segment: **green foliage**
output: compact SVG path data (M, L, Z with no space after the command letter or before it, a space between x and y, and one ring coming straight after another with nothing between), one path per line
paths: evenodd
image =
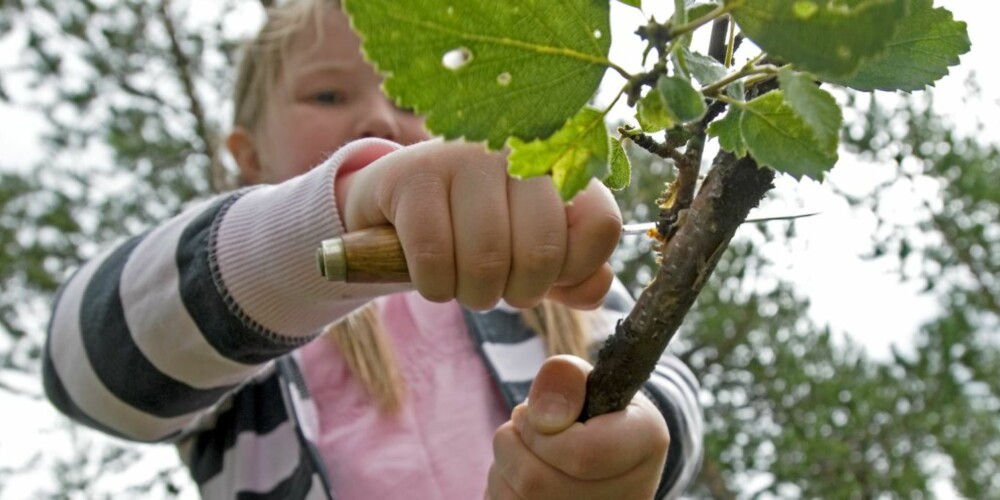
M831 149L828 144L820 144L815 131L787 103L781 90L766 94L747 103L744 108L740 125L740 131L750 154L762 165L769 166L798 178L805 176L818 180L822 180L822 173L833 167L838 157L835 147Z
M723 119L713 122L708 129L709 136L718 137L721 148L726 151L732 153L739 159L747 155L747 146L740 128L744 111L741 107L733 106Z
M344 6L352 17L353 25L362 33L364 52L386 76L385 89L403 105L427 117L427 128L445 137L487 141L491 148L501 148L511 136L527 142L550 136L580 110L596 91L609 62L606 58L610 45L609 4L606 0L526 2L456 2L448 0L424 0L408 3L404 10L393 0L345 0Z
M861 91L881 90L890 91L896 90L913 91L922 89L948 74L948 67L959 64L958 56L967 52L971 47L965 23L954 21L951 13L943 8L933 8L933 0L911 0L911 14L900 22L885 54L865 62L856 74L848 78L830 80Z
M839 142L838 138L843 119L840 107L831 95L817 86L815 82L808 75L785 68L779 71L778 78L787 104L794 112L808 127L812 131L819 146L829 153L835 153Z
M732 15L744 34L769 54L801 69L822 75L843 76L855 73L863 61L874 58L885 51L898 24L907 15L909 0L850 0L831 2L815 0L727 0L727 5L733 6Z
M836 163L841 112L835 100L808 77L864 89L909 90L934 83L969 47L965 24L954 21L944 8L934 9L930 0L849 0L828 3L809 0L726 0L723 4L674 1L675 13L664 25L652 20L637 31L649 44L644 56L656 51L660 59L649 74L629 75L605 58L610 44L607 2L589 1L579 5L563 2L494 5L473 2L458 5L442 0L424 0L401 12L392 2L347 0L345 6L363 37L366 54L386 76L386 89L403 105L428 116L429 129L446 137L485 141L492 147L536 141L532 153L511 169L519 175L552 175L562 195L572 197L587 175L603 176L607 171L580 159L557 163L566 150L565 140L541 141L567 126L561 138L580 134L569 118L575 115L594 92L606 67L613 67L630 80L622 90L636 107L636 119L645 134L700 121L715 98L743 109L729 112L717 124L705 123L712 136L720 138L722 148L742 156L746 149L762 164L795 176L819 179ZM732 16L742 34L766 51L733 74L720 61L691 50L691 33L703 23L727 14ZM784 98L761 96L754 88L775 77L780 78ZM526 158L546 160L536 165L526 165ZM757 98L742 106L747 91ZM703 86L700 91L691 85L692 77ZM564 151L543 152L548 145ZM548 169L559 164L559 173ZM639 2L623 2L637 8Z
M631 178L631 167L629 159L619 139L612 138L610 145L611 149L609 162L611 171L610 175L604 180L604 184L612 190L621 190L629 185Z
M675 122L684 123L698 120L705 114L707 107L701 93L693 87L688 79L681 77L672 76L660 78L657 84L657 89L662 100L665 111Z
M636 107L637 111L635 117L641 128L648 133L652 133L671 128L675 125L675 120L667 111L664 98L658 89L652 89L643 98L639 100Z
M710 57L693 51L686 47L682 47L679 52L678 60L680 69L694 78L700 83L707 86L720 80L727 75L727 70L721 63Z
M592 178L604 179L610 173L609 162L611 151L609 140L604 123L604 114L592 108L586 107L566 123L564 127L550 137L526 143L516 139L511 140L512 152L509 157L509 174L515 177L524 178L542 175L550 172L561 196L567 201L586 186Z

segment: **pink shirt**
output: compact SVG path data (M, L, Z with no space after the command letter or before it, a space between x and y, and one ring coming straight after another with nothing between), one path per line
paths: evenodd
M413 291L379 298L376 303L405 382L404 405L398 415L382 415L350 373L334 343L321 338L301 350L305 378L317 407L319 426L319 448L329 472L334 493L339 500L392 498L453 499L482 498L492 457L493 431L508 419L508 412L468 333L460 308L455 302L440 304L429 302Z

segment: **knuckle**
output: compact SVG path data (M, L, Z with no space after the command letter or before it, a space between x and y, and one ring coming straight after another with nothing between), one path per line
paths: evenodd
M467 259L467 263L463 267L463 271L473 282L477 284L483 281L495 280L506 276L509 271L510 265L510 259L506 252L495 250L484 250L473 254Z
M506 444L506 440L509 439L507 434L512 431L513 427L510 421L497 428L493 435L492 445L494 452L494 458L497 462L501 462L501 452L504 448Z
M440 199L447 196L448 190L448 177L435 169L417 170L410 168L401 168L387 175L384 182L379 183L376 194L376 200L383 213L392 214L392 217L404 210L413 210L412 206L401 206L405 203L413 204L413 200L427 200Z
M564 245L553 243L543 243L545 244L535 245L528 249L520 259L517 266L527 272L532 273L550 271L554 270L557 275L562 266L566 255L566 250Z
M419 269L441 270L449 266L451 262L451 252L449 252L439 244L430 243L418 244L411 252L412 265Z

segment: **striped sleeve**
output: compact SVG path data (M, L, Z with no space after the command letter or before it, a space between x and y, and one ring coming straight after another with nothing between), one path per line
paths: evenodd
M179 451L199 489L201 497L207 499L299 499L326 498L327 484L322 470L317 469L312 449L303 446L297 435L296 420L287 413L288 405L281 405L283 383L276 370L269 370L243 386L217 415L215 424L210 428L186 438L179 445Z
M694 375L685 364L672 355L665 354L648 381L644 384L642 391L658 407L668 426L671 438L667 459L656 497L658 499L671 499L680 497L694 481L701 467L703 456L703 419L702 410L698 400L699 385Z
M313 253L319 241L341 232L332 186L337 168L359 151L372 160L398 147L388 141L368 140L349 144L316 169L279 185L241 191L198 204L160 226L126 242L88 262L62 287L55 301L44 354L43 377L47 395L57 408L80 422L116 436L141 441L171 440L190 430L243 383L265 368L269 361L306 343L326 324L385 290L327 283L317 274Z

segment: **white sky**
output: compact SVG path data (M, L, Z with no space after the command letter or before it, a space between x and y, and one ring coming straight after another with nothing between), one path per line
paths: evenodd
M886 356L891 342L906 344L921 323L935 314L935 300L917 295L915 285L900 283L895 273L881 263L861 260L858 255L869 251L875 221L869 217L858 218L843 199L832 194L828 188L813 181L796 182L780 178L777 188L785 202L765 209L768 214L821 210L823 215L800 221L789 253L783 247L772 249L782 276L793 281L812 301L811 317L818 322L830 324L836 332L848 332L875 356ZM952 10L957 18L967 22L973 43L972 52L961 57L963 67L938 84L937 107L954 118L960 128L974 120L958 121L962 117L977 117L993 124L1000 106L1000 73L989 49L1000 47L1000 36L991 16L983 15L984 2L937 1ZM28 457L24 450L57 450L65 435L51 433L59 421L45 402L26 402L0 391L0 408L19 407L17 412L6 414L21 423L0 426L0 467L23 464ZM35 114L0 103L0 162L6 168L31 165L45 155L37 137L45 122ZM638 11L613 2L614 16L612 60L629 69L637 69L638 59L629 57L642 50L633 32L640 20ZM886 167L858 164L845 156L830 176L834 183L853 192L864 192ZM5 485L5 498L23 498L46 480L44 475L32 475ZM969 69L975 69L985 97L980 102L964 104L964 79ZM18 43L10 41L0 44L0 69L17 64ZM151 468L160 463L175 463L172 451L161 447L150 456ZM673 2L644 2L648 10L664 20ZM9 380L4 380L40 394L36 379ZM895 203L901 215L912 213L914 202L904 196ZM994 125L981 137L984 142L1000 142L1000 133ZM617 90L622 83L609 71L608 86Z

